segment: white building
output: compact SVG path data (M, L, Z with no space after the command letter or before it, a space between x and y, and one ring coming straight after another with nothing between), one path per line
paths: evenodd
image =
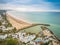
M3 24L1 25L5 25L9 24L5 21L1 23Z
M3 30L3 32L10 30L13 30L15 28L13 27L7 27L9 28L5 28L1 29Z
M6 39L7 38L7 34L3 35L0 35L0 39Z
M34 39L36 36L35 34L31 35L23 36L27 33L25 31L24 33L20 33L19 36L20 41L26 43Z
M10 35L13 37L11 38L16 38L17 40L18 36L19 35L15 34Z
M0 26L1 31L2 30L6 29L6 27L2 25L3 26Z
M44 35L49 36L49 37L52 36L51 32L47 29L43 31Z
M0 14L0 22L2 20L2 16Z

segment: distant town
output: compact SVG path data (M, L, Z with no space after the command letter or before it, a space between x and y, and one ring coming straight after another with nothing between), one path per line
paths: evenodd
M59 41L60 42L60 40L55 36L55 34L48 28L48 26L51 26L47 24L28 24L26 22L23 23L22 21L19 21L19 22L17 20L18 24L16 24L18 27L15 26L16 26L11 23L12 21L8 20L8 18L6 17L7 14L6 14L6 10L0 10L0 45L60 45ZM32 27L40 25L41 31L38 32L38 33L33 33L33 29L32 32L29 32L30 30L29 31L26 31L24 29L27 29ZM22 29L20 25L22 25ZM20 26L20 29L18 28ZM12 20L13 20L11 17ZM18 23L21 23L21 24ZM25 26L25 25L27 25ZM15 20L15 19L14 19ZM15 23L14 24L15 24Z

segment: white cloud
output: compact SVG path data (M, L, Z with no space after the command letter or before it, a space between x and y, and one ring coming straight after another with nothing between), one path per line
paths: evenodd
M13 5L5 4L7 5L2 4L1 6L0 4L0 9L4 9L8 10L9 9L18 11L25 12L30 12L34 11L47 12L60 12L60 10L58 10L52 9L54 10L50 9L50 6L49 8L47 4L46 7L41 5L39 6L41 7L37 7L40 5L19 5L21 6L17 5Z
M16 4L14 5L9 3L5 4L0 4L0 9L9 9L19 11L26 12L30 11L28 12L34 11L38 11L43 12L47 11L54 12L60 12L60 10L53 9L54 7L52 3L50 2L45 2L41 0L40 4L36 4L28 5L23 5L19 4L21 5ZM19 1L23 3L25 2L23 1L29 2L32 0L18 0ZM16 0L14 0L16 1L18 1Z

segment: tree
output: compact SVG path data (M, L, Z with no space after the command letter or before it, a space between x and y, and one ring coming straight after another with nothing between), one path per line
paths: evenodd
M1 33L4 31L0 30L0 34Z
M12 24L10 24L9 21L7 27L12 27Z
M2 25L1 21L0 23L0 27Z
M13 30L14 34L15 33L17 29L15 27Z
M16 39L11 38L7 40L7 45L18 45L18 40Z

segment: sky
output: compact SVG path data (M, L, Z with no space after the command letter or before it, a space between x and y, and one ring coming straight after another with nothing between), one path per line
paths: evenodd
M0 0L0 9L6 9L6 10L10 9L11 10L23 11L27 12L25 11L53 11L60 12L60 0Z

